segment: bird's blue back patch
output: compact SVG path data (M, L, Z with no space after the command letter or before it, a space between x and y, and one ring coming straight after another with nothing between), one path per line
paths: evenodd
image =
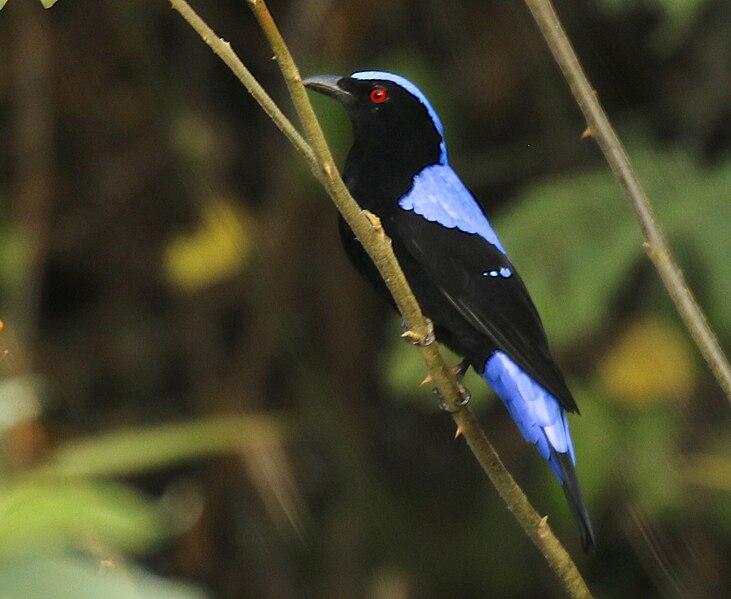
M396 84L415 97L426 109L441 139L440 146L440 153L439 164L447 164L447 154L446 145L443 128L440 118L423 93L419 88L407 79L396 74L384 71L361 71L352 74L351 78L362 80L380 80L389 81Z
M399 206L405 210L411 210L432 222L436 222L447 228L456 228L466 233L478 234L505 255L505 251L490 223L475 199L449 165L435 164L425 168L414 177L412 189L399 200ZM500 276L506 275L499 272Z

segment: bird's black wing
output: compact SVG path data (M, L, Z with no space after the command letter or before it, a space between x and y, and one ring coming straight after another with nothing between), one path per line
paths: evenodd
M550 355L542 322L523 282L508 258L496 247L477 234L469 234L455 228L450 229L426 219L410 210L402 210L394 219L394 248L420 302L429 306L425 311L436 323L449 328L449 322L455 322L455 317L463 319L479 335L504 352L535 380L559 400L564 409L576 413L578 409L561 373ZM440 294L441 300L428 297L434 293Z

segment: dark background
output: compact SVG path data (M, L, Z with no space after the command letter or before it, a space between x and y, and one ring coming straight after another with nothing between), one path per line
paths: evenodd
M304 164L229 71L166 2L62 0L48 12L31 0L10 0L0 15L0 348L0 586L10 598L357 597L380 598L561 597L560 585L500 500L426 387L418 354L399 339L400 322L352 272L339 248L335 210ZM403 73L427 92L445 125L451 161L486 210L532 293L583 415L571 418L580 475L597 536L598 552L584 557L559 487L534 450L523 442L503 407L480 380L468 379L475 409L506 464L577 561L596 597L720 597L731 593L731 467L728 404L685 330L643 251L639 231L593 141L579 139L585 124L523 3L503 0L371 2L273 1L270 6L304 75L379 68ZM731 11L726 0L563 0L557 7L597 92L626 143L679 260L723 346L731 343ZM291 116L292 112L276 64L244 1L196 2L196 6ZM319 97L314 102L340 161L349 147L349 126L340 108Z

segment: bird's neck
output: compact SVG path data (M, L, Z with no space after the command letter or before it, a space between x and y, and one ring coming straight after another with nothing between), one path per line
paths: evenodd
M369 210L383 218L396 211L399 199L411 189L414 178L423 168L433 163L433 159L404 152L395 153L386 151L382 148L372 148L364 144L354 143L345 161L344 176L347 187L362 208Z

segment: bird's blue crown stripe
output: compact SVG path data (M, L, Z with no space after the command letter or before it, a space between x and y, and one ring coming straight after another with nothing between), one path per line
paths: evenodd
M383 80L393 82L415 97L426 109L441 139L439 164L447 164L447 153L443 127L440 118L421 90L410 81L401 76L385 71L362 71L351 74L351 78L362 80Z

